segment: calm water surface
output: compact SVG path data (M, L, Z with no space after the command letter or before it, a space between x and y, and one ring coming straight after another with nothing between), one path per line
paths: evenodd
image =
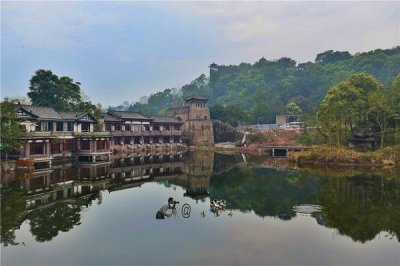
M373 265L400 265L400 174L395 171L309 169L289 170L284 167L273 168L269 165L281 167L283 162L270 162L260 158L197 152L180 155L158 155L116 159L112 163L90 164L66 164L54 165L52 169L45 169L3 177L1 216L1 265L192 265ZM175 215L166 220L155 220L156 210L171 196L179 201ZM228 207L216 214L210 210L210 200L225 199ZM190 214L187 208L181 209L184 204L190 205Z

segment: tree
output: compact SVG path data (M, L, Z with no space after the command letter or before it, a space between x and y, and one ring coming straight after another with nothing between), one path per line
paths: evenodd
M315 61L317 63L324 63L322 64L330 63L334 63L341 60L346 60L351 58L351 57L350 53L346 51L342 52L338 51L329 50L327 51L326 51L317 55Z
M325 134L332 140L332 134L335 134L336 145L339 145L344 136L350 131L359 120L360 114L360 110L364 102L362 101L360 89L355 87L348 81L344 81L330 88L325 98L321 104L318 111L318 119L323 126L323 130L326 129Z
M93 117L99 122L95 125L94 130L95 132L99 132L102 131L104 123L104 121L102 119L102 106L101 104L97 104L93 111Z
M9 153L13 152L18 150L23 142L22 138L23 139L27 131L21 126L17 120L16 112L17 106L16 100L11 100L6 98L0 103L1 113L1 125L0 132L1 136L0 149L2 153L6 155L6 160Z
M40 242L44 242L49 241L56 237L60 231L67 232L72 229L75 225L79 225L80 223L82 207L78 205L56 204L49 207L41 209L37 209L30 213L28 217L30 221L30 230L36 241Z
M204 73L199 76L199 77L194 80L189 84L182 86L181 90L182 90L183 97L187 97L193 95L193 94L197 94L205 96L209 95L208 94L208 80Z
M394 117L396 120L400 120L400 74L393 80L390 94L390 98L392 102Z
M385 133L388 126L388 120L393 113L393 111L389 97L389 95L383 91L374 91L369 93L368 97L369 109L369 113L376 124L379 128L381 137L380 139L381 143L381 148L383 148Z
M400 91L400 74L393 80L390 92L390 97L393 114L392 115L395 125L395 143L399 143L400 141Z
M298 106L296 102L292 101L288 103L285 108L285 114L290 115L300 115L302 112L301 108Z
M1 217L2 217L0 230L1 234L0 242L5 246L12 245L17 245L20 244L16 242L16 238L15 231L19 229L26 216L26 201L27 199L23 192L19 192L12 190L5 189L3 188L0 195L1 201Z
M75 82L72 78L64 76L60 78L49 70L40 69L36 71L34 76L30 79L30 83L28 95L33 105L38 106L51 107L62 110L87 109L92 105L89 101L84 101L84 97L81 90L79 82Z

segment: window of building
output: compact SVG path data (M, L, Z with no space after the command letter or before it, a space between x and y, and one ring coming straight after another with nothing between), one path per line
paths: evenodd
M88 123L82 123L81 126L81 131L84 132L90 132L90 124Z
M61 153L61 143L57 141L53 143L51 143L51 152L54 153Z
M98 177L99 176L103 176L107 174L106 167L100 167L96 169Z
M65 147L66 151L74 151L75 149L75 141L72 139L69 139L65 140Z
M17 111L17 116L27 116L27 114L24 110L20 109Z
M176 125L175 127L174 125L174 131L180 131L180 126Z
M30 184L30 188L33 189L37 189L45 187L45 181L44 181L46 177L47 176L40 176L35 178L34 178L29 181L31 181Z
M90 150L90 142L88 141L81 141L81 150Z
M45 121L44 124L44 131L53 131L53 121Z
M170 131L171 127L168 125L166 126L165 127L165 131Z
M154 125L153 128L154 131L160 131L160 125Z
M64 123L62 122L56 122L56 131L63 131L64 129Z
M35 124L35 131L36 131L40 132L41 130L41 122L39 121L38 120Z
M43 143L31 143L30 146L30 153L31 155L44 154L45 152L45 144Z
M67 125L67 131L74 131L74 122L68 122Z
M148 125L144 125L144 131L150 131L150 126Z
M90 178L90 168L81 168L80 171L81 169L80 174L81 174L80 177L85 178Z
M107 142L104 140L99 140L101 141L97 141L97 150L103 150L107 149Z

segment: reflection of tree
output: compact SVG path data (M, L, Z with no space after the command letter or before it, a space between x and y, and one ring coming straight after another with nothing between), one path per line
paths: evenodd
M382 231L386 231L400 239L400 195L399 178L389 179L365 174L345 179L341 178L329 179L320 187L321 205L327 207L324 209L325 223L327 227L336 228L340 234L348 235L355 241L365 242L374 239L376 235Z
M81 206L62 204L56 204L49 207L42 209L38 209L29 214L30 225L32 234L38 242L42 242L49 241L53 238L58 235L59 231L66 232L72 229L75 225L79 225L81 216L80 213L82 207Z
M259 168L236 168L223 174L216 176L211 179L210 190L210 194L212 198L227 200L228 208L237 209L244 211L249 211L253 210L258 216L271 216L278 217L283 220L289 220L296 215L293 210L293 206L303 203L315 203L316 199L317 183L317 179L302 177L290 172L277 171L273 169Z
M15 245L19 244L15 242L15 230L17 230L25 219L26 204L25 199L20 192L9 191L7 192L3 190L1 194L1 242L4 246L11 245Z

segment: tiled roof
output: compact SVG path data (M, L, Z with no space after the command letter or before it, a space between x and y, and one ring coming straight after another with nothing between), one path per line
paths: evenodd
M38 118L40 120L48 119L55 120L61 120L63 119L57 111L50 107L40 107L28 105L21 105L21 108L32 114Z
M203 100L207 100L209 99L203 96L201 96L197 94L193 94L193 95L186 97L185 100L186 101L190 99L196 99Z
M175 118L176 117L170 116L160 116L156 115L158 116L150 116L151 119L153 119L153 122L158 123L179 123L181 124L182 122Z
M121 120L121 119L113 115L108 114L110 113L105 113L103 117L104 119L104 121L109 122L120 122Z
M108 113L111 115L114 115L122 119L128 119L145 120L152 120L148 117L144 116L141 114L137 112L119 111L112 111L111 109Z
M84 111L79 111L79 110L77 111L58 111L58 112L63 119L66 120L76 120L90 122L96 122L96 118L95 120L88 112ZM81 119L86 115L88 115L89 119Z
M181 106L177 107L171 107L166 110L169 111L174 111L177 110L175 111L180 110L189 109L189 106Z
M80 111L58 111L58 112L63 119L68 120L74 120L78 118L78 117L87 113L88 112Z

